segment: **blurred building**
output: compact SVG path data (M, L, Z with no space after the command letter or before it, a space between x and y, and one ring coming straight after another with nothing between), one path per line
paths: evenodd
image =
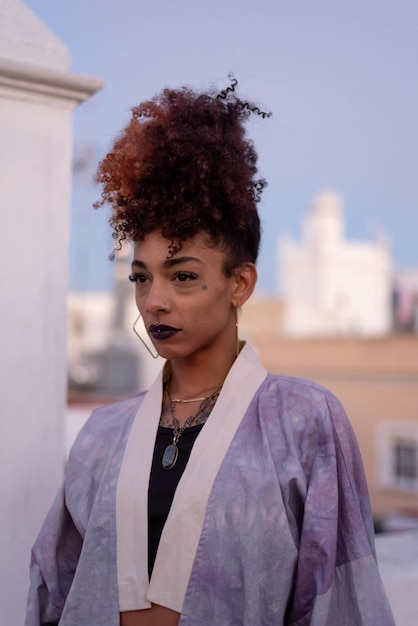
M404 333L418 333L418 268L412 268L396 271L394 276L393 293L393 324L396 331Z
M304 221L302 242L298 243L288 238L281 240L279 246L279 270L281 278L283 305L283 331L286 335L298 337L325 336L382 336L391 331L391 298L392 290L391 255L387 238L381 236L376 242L349 241L344 238L344 214L342 199L332 191L325 191L316 196Z
M135 303L133 286L128 280L130 269L130 247L126 246L116 256L114 262L114 292L80 293L69 293L68 300L68 373L69 399L71 404L89 401L101 402L136 392L148 386L153 378L161 360L153 361L132 331L132 327L138 313Z

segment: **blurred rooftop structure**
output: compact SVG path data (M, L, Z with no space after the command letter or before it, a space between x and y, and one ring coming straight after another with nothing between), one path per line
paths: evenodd
M345 239L344 208L342 198L331 189L317 193L303 221L302 240L299 244L287 236L279 240L279 271L281 278L283 306L283 333L297 337L322 336L382 336L391 331L392 263L389 238L381 233L374 242Z

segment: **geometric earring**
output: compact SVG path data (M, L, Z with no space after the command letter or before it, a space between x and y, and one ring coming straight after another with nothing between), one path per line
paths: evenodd
M155 359L159 357L158 353L154 354L151 349L147 344L146 342L136 328L137 323L138 323L141 318L141 314L139 314L133 325L133 330L134 332L140 340L147 350L151 356Z
M235 322L236 342L236 357L238 357L240 350L240 344L238 326L238 307L235 307Z

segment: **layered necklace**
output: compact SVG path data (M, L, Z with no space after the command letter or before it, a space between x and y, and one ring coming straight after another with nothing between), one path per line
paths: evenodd
M178 442L185 429L193 425L204 413L207 408L210 407L206 418L212 409L222 388L219 388L209 396L186 399L172 399L167 385L165 391L168 401L168 407L170 411L174 428L173 429L173 442L167 446L163 454L162 461L162 469L169 470L173 468L177 461L178 455ZM194 402L201 402L196 413L187 418L182 427L178 427L178 421L175 416L175 408L177 403L191 403Z

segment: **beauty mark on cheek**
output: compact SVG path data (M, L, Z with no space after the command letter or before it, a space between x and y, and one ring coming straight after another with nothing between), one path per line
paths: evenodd
M206 291L208 288L206 284L205 284L203 285L202 285L201 289L204 291Z

